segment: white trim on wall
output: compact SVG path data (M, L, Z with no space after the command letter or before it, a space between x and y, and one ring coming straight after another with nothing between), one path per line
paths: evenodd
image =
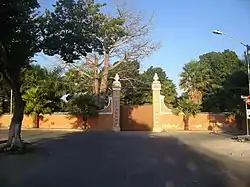
M109 101L107 106L105 108L98 111L98 114L102 115L109 114L113 114L113 102L112 97L109 97ZM108 108L111 107L111 112L101 112L104 110Z

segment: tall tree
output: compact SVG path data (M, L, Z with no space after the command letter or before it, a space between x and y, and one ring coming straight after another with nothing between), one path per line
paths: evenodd
M95 53L99 55L105 53L104 48L103 42L99 35L105 17L103 15L100 10L105 4L96 3L92 0L84 1L86 0L58 0L54 6L54 9L51 11L46 11L41 20L41 25L42 35L44 39L43 42L43 52L48 55L60 55L60 61L64 64L71 64L68 66L75 68L80 74L85 76L92 80L90 81L96 80L93 71L89 71L90 67L81 67L77 65L86 59L87 54ZM90 61L85 65L91 65ZM85 68L82 72L81 68Z
M104 57L104 61L110 61L104 64L102 74L103 75L108 74L108 71L119 65L127 60L131 62L136 61L140 62L144 57L149 56L153 52L159 48L159 43L153 41L150 37L151 31L152 31L151 24L152 19L148 20L143 19L142 16L130 8L122 5L116 5L116 11L121 20L123 20L123 24L121 25L123 30L123 34L112 40L114 41L107 46L109 50L109 56ZM100 91L105 93L107 88L107 77L102 75L101 86ZM119 61L116 60L115 66L112 62L113 57L115 59L119 59Z
M42 48L44 53L51 56L55 55L59 55L66 63L72 63L82 59L87 53L91 53L94 51L101 53L102 51L102 44L100 40L97 36L98 31L100 28L100 21L99 23L100 12L99 14L100 8L104 5L100 4L95 4L93 0L89 1L81 0L76 1L72 0L58 0L53 7L55 8L51 11L47 10L40 20L41 20L41 29L43 38L43 44Z
M203 106L204 110L214 112L224 112L225 110L225 106L224 106L222 101L224 96L220 94L226 90L223 91L224 87L224 85L228 79L234 72L238 71L241 65L241 62L235 52L228 50L226 50L222 52L212 52L204 54L200 56L200 63L205 64L208 66L209 72L208 72L210 84L208 85L204 91Z
M38 50L39 40L39 31L36 14L36 10L39 6L37 0L2 0L0 3L0 47L0 72L13 91L15 104L14 113L10 124L8 141L7 144L7 150L10 150L15 147L21 148L23 147L23 143L20 136L23 117L24 105L23 101L21 97L20 88L20 76L21 68L27 64L33 56Z
M140 62L141 59L151 54L157 49L159 48L159 44L155 42L150 38L151 30L151 19L148 21L144 19L141 15L130 9L124 6L118 5L120 6L116 6L115 12L116 14L111 16L106 14L101 14L98 20L102 23L99 30L98 34L97 34L103 45L103 49L104 53L100 55L96 53L88 54L88 55L83 62L84 64L81 69L83 77L92 77L95 95L100 93L104 95L106 94L108 86L108 75L111 70L118 66L122 63L127 61L132 62ZM91 75L85 72L85 68L89 68L91 66L93 74ZM80 68L74 67L78 69Z
M108 84L108 93L111 93L112 89L112 84L114 80L115 74L118 73L119 75L122 86L121 95L121 104L124 105L139 105L144 104L143 96L143 92L142 88L144 84L140 79L139 75L140 63L136 61L137 62L135 62L126 61L112 69L109 73ZM117 65L115 64L120 62L117 62L113 65Z
M160 67L156 67L150 66L146 71L141 74L140 78L141 82L142 82L146 83L144 87L142 83L142 86L145 88L147 85L148 89L144 91L144 101L147 103L152 103L152 95L151 86L153 79L155 73L157 73L159 78L160 83L161 81L162 87L161 93L164 97L165 95L165 103L166 103L168 107L172 107L176 102L177 94L176 87L172 81L172 80L168 78L165 71Z
M180 75L180 88L184 90L184 92L188 94L190 99L191 100L196 103L199 104L201 104L203 95L205 93L203 93L207 86L211 83L209 75L209 67L207 64L203 64L198 61L193 60L188 63L184 65L183 69Z

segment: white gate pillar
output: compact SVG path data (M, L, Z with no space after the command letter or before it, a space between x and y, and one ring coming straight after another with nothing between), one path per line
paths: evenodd
M120 131L120 98L121 84L119 80L120 79L118 74L116 74L114 80L115 78L115 80L112 85L112 89L113 91L112 95L113 105L112 107L113 111L113 125L112 127L114 131Z
M153 98L153 132L161 132L162 130L162 128L160 122L160 107L161 97L160 93L161 89L161 84L158 76L156 72L152 80L154 80L152 84Z

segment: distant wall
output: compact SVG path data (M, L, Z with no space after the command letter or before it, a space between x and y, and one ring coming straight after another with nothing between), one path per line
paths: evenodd
M113 91L112 97L110 97L108 106L104 109L99 111L97 115L89 119L89 124L91 129L101 130L130 131L149 131L160 132L163 130L171 131L172 130L184 130L183 114L177 115L172 114L171 110L164 104L164 96L160 95L161 84L156 73L152 84L153 96L153 105L133 106L120 106L120 94L121 86L118 74L116 74L112 87ZM189 130L237 130L236 119L232 116L227 117L223 114L199 113L194 117L190 117L189 122ZM40 123L39 128L76 129L82 126L82 116L71 116L68 114L55 114L49 115L42 115L40 118ZM10 122L11 116L9 115L2 115L0 118L0 126L4 127L8 127ZM23 127L28 128L33 128L33 120L31 116L24 116L23 123Z
M153 127L153 109L152 105L144 105L142 106L121 106L120 115L120 126L122 131L151 131Z
M51 115L41 115L40 117L39 124L39 128L44 129L44 128L57 129L76 129L82 126L82 117L78 117L65 114L53 114ZM89 124L92 129L103 130L107 130L112 128L112 115L108 114L102 114L93 117L89 119ZM9 115L3 115L1 116L0 117L0 126L3 127L9 127L11 116ZM33 121L32 116L29 116L25 115L23 121L23 127L26 128L32 128L33 126Z
M76 129L81 128L83 123L82 116L73 116L69 114L65 113L55 113L51 115L48 114L44 115L40 115L39 120L39 128L43 129L47 128L54 129ZM96 116L91 117L88 121L91 129L102 130L108 130L112 129L113 110L112 107L113 107L113 103L112 98L109 98L109 103L107 107L102 110L100 110ZM8 129L12 115L8 115L6 114L0 116L0 127L4 127ZM21 127L28 128L33 128L33 120L32 116L24 115L23 122L23 126Z
M142 106L121 106L121 131L151 131L153 127L153 105L144 105ZM194 117L190 117L189 122L189 130L195 131L212 130L235 130L237 129L235 117L231 116L227 116L223 114L199 113ZM176 115L168 111L165 110L165 113L162 112L160 115L160 122L162 129L170 131L180 130L184 130L183 114Z
M152 105L146 105L142 106L121 106L120 126L122 131L151 131L153 127L153 110ZM223 114L198 113L195 117L190 117L189 124L189 129L194 131L197 130L237 130L236 123L235 118L232 116L227 117ZM65 114L54 114L50 115L44 115L40 116L40 123L39 128L64 129L76 129L80 127L82 123L82 117L77 117ZM183 115L180 114L179 116L169 113L170 114L162 114L160 117L160 122L163 129L168 130L184 130ZM89 119L89 123L92 129L101 130L108 130L112 129L112 115L103 113ZM8 127L10 122L11 116L9 115L2 115L0 118L0 127ZM33 118L30 116L25 115L23 121L23 128L32 128Z
M195 117L191 116L189 120L189 130L194 130L192 131L201 130L235 130L237 129L236 122L235 118L232 116L227 116L223 114L200 113L199 113ZM166 130L184 130L184 128L183 115L181 114L177 116L178 115L170 114L162 114L160 117L160 121L162 125L162 128Z

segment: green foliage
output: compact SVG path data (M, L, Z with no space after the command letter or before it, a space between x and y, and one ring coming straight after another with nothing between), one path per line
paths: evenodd
M69 102L68 107L68 111L73 115L77 116L81 115L82 116L86 119L87 119L92 116L97 114L97 105L95 104L95 100L93 96L94 95L87 94L83 94L85 95L81 95L73 97L71 101Z
M88 77L84 78L81 76L77 70L70 69L70 70L65 73L64 76L61 77L61 81L62 87L61 89L65 91L69 91L70 93L74 93L87 92L85 91L91 92L92 90L92 80L89 78Z
M200 112L201 108L202 107L198 104L197 104L191 100L185 97L180 97L182 98L178 99L178 106L177 111L174 112L177 113L177 114L181 112L187 117L189 118L190 116L194 116L194 118L196 114Z
M139 80L139 73L140 63L137 61L125 61L115 68L109 71L109 77L108 82L109 94L112 94L112 84L114 80L115 74L118 73L119 75L122 86L121 93L121 104L124 105L139 105L144 103L142 98L143 94L143 91L141 90L142 84L141 80ZM116 63L113 64L116 65Z
M237 56L235 52L228 50L221 52L211 52L204 54L199 57L199 61L191 61L184 66L181 75L180 86L187 94L189 99L193 100L196 104L202 104L203 108L203 111L219 113L224 112L237 115L239 114L242 115L243 113L244 104L239 96L247 94L247 80L246 67L245 62L242 62Z
M21 75L21 84L22 84L21 88L21 92L23 92L28 89L32 87L36 87L39 83L41 81L45 80L47 77L47 70L39 65L35 65L31 64L32 65L27 66L24 68L22 68Z
M98 37L99 31L101 27L102 14L100 12L100 8L105 5L101 4L95 4L94 1L76 0L78 1L70 0L58 0L54 6L54 10L52 11L47 10L41 19L40 19L42 35L44 39L42 48L45 54L53 56L54 55L60 55L61 58L67 62L73 62L80 59L88 53L95 51L101 53L103 49L102 41Z
M202 99L203 93L207 86L211 83L209 73L209 68L207 64L201 63L198 61L193 60L188 63L184 65L183 69L180 75L180 88L183 89L184 92L188 93L190 99L199 104L201 103Z
M48 95L48 94L44 92L41 87L32 87L27 90L26 90L22 96L23 99L25 103L25 113L28 114L45 114L50 113L52 112L51 103L52 103L51 101L47 99Z
M165 95L165 102L168 107L172 107L176 102L177 94L176 87L173 83L167 76L164 70L160 67L156 67L150 66L145 72L140 75L140 78L141 82L146 82L147 84L148 90L145 90L143 93L143 97L145 102L148 103L152 103L152 92L151 85L153 81L153 76L154 78L155 73L157 73L160 83L161 81L162 87L161 93L164 97Z
M56 69L52 71L50 71L38 65L32 65L28 67L30 68L23 69L22 74L22 80L21 78L22 84L21 89L22 93L22 97L25 102L25 113L28 114L45 114L50 113L54 111L59 108L58 104L59 105L61 94L59 90L60 86L60 83L58 82L59 74L59 70Z
M205 64L209 70L208 75L209 73L209 77L210 83L209 87L214 88L220 88L221 86L231 73L232 74L239 65L240 61L235 52L228 50L226 50L222 52L212 52L204 54L199 57L200 59L200 63Z
M109 53L111 48L113 47L113 45L127 34L125 29L124 26L125 21L124 18L120 17L115 17L115 18L102 14L100 14L98 15L99 19L98 21L102 24L101 25L98 34L99 37L102 38L102 41L105 52Z
M0 72L6 82L10 87L13 91L14 101L14 114L12 119L10 129L15 125L15 129L21 128L23 116L24 106L20 91L21 84L20 79L21 68L26 66L31 60L35 53L40 51L40 45L41 41L39 24L37 15L36 11L39 6L37 0L2 0L0 3L0 57ZM10 131L9 137L12 142L18 141L14 138L14 131ZM20 138L20 131L15 132L15 133L19 133Z
M241 62L234 51L226 50L221 53L219 52L213 52L205 54L200 56L200 62L208 65L209 69L209 77L210 83L204 91L203 106L204 111L216 112L231 112L235 114L241 113L242 103L241 98L240 100L240 95L247 94L247 77L245 73L247 67Z
M1 57L0 62L0 66L4 66L4 69L0 68L3 70L13 71L13 68L19 71L20 67L26 64L31 57L39 50L39 29L37 19L35 12L39 5L37 0L2 0L0 3L0 29L0 47L0 55Z
M162 89L161 94L165 96L165 102L170 108L175 104L177 95L176 88L172 81L166 75L163 69L159 67L154 67L152 66L144 72L140 74L139 72L140 66L139 62L135 61L126 61L110 71L109 76L109 85L110 91L112 87L113 78L117 72L119 75L122 86L121 95L121 105L142 105L146 103L152 103L152 89L151 87L155 73L157 72L162 85Z
M184 95L178 99L178 101L177 108L173 108L172 111L174 114L179 115L180 113L184 113L183 114L184 130L189 130L189 118L192 116L196 117L194 116L201 111L201 106L188 98L188 95L184 93Z

